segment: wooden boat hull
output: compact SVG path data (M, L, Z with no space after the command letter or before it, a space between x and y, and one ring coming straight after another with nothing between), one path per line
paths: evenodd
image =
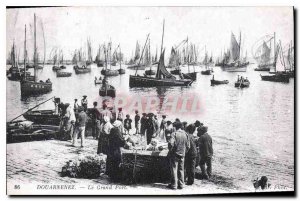
M136 76L130 75L129 84L130 87L154 87L177 86L190 86L193 82L192 80L186 79L181 80L165 79L160 79L149 77Z
M54 66L53 65L52 70L56 70L54 71L59 70L62 69L58 66Z
M147 75L155 75L157 73L153 70L146 70L145 73Z
M230 82L227 80L221 80L223 81L215 80L211 80L211 85L216 85L227 84Z
M66 66L62 65L61 64L60 69L66 69Z
M126 73L125 69L118 69L119 74L125 74Z
M224 68L224 71L229 72L246 72L247 68L247 66L241 66L237 67L228 67Z
M291 78L287 75L283 74L276 74L272 75L261 75L261 79L264 81L280 82L289 83L289 78Z
M60 123L60 118L58 114L54 114L54 110L39 110L35 111L31 111L24 114L23 113L23 117L27 120L36 123L34 124L51 125L57 125L57 127Z
M145 70L146 68L146 66L142 65L137 66L139 65L131 65L133 66L128 66L127 69L140 70Z
M201 71L201 74L204 75L211 75L211 72L213 71L209 70L204 70L206 71Z
M90 73L91 72L91 68L80 68L76 67L75 69L75 73L77 74L81 74Z
M70 72L61 72L57 71L57 75L56 73L57 77L69 77L73 74Z
M181 71L178 69L174 69L176 70L171 70L170 73L174 75L179 75Z
M52 91L52 83L41 82L37 82L31 81L25 80L27 81L21 81L21 94L24 95L28 95L43 94L47 93L51 91Z
M270 71L270 67L260 67L258 68L253 69L256 71Z
M182 74L184 79L188 79L195 80L197 79L197 73L195 72L191 72L193 73L184 73Z
M235 82L235 87L239 88L243 88L248 87L250 86L250 82L245 82L239 83L241 82Z
M101 72L102 75L107 76L118 76L119 74L120 73L116 70L102 69Z
M111 86L106 89L103 87L102 86L99 90L99 95L102 96L108 96L114 98L116 95L116 91L114 87Z

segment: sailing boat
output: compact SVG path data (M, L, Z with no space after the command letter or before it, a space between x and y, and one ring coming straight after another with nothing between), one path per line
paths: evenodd
M108 49L107 50L104 46L105 56L105 69L103 69L101 70L101 74L105 76L115 76L119 75L119 74L118 70L112 70L111 67L111 41L108 45ZM110 69L108 69L108 68L108 63L110 67ZM118 45L117 49L119 47Z
M196 80L197 78L197 73L195 72L194 63L193 66L194 72L190 72L190 63L192 63L193 54L191 54L191 51L193 48L192 44L191 46L191 50L189 52L188 47L189 47L188 44L188 37L186 42L187 46L187 59L188 73L182 73L183 78L186 79Z
M262 80L267 81L279 82L283 82L288 83L289 81L290 76L287 74L286 73L286 66L287 64L284 57L281 45L281 43L280 42L277 46L275 57L275 61L274 70L275 74L273 75L260 75L262 79Z
M231 72L245 72L247 69L247 64L248 66L249 62L243 60L241 52L241 32L240 35L239 41L238 43L235 36L232 32L231 35L231 37L230 54L225 55L228 56L227 62L224 62L223 67L222 65L224 71Z
M60 69L66 69L66 66L63 65L64 61L63 54L62 50L60 52L61 54L61 58L59 62L60 66Z
M201 71L202 76L203 75L212 75L210 74L214 71L210 68L209 69L209 64L210 62L208 58L208 53L207 55L206 46L205 48L205 57L203 63L205 65L205 69L207 70Z
M133 63L126 68L130 69L141 70L145 70L146 66L142 63L138 62L140 63L137 63L142 55L140 55L140 46L138 42L138 40L136 44L135 55L133 59L132 59L130 63Z
M148 47L146 50L145 55L145 64L146 66L150 66L150 69L149 70L145 70L145 74L148 75L155 75L155 71L153 70L152 69L151 53L150 43L150 39L149 38Z
M99 45L98 51L95 61L97 65L97 67L102 67L106 64L105 63L102 59L101 61L101 46Z
M137 75L137 70L135 75L130 75L129 84L130 87L150 87L169 86L190 86L193 82L193 81L189 79L185 79L177 80L173 75L168 72L165 66L164 61L164 57L165 51L163 48L164 28L164 21L163 23L163 29L162 38L161 49L161 53L157 69L157 72L155 77L141 76Z
M253 69L256 71L270 71L270 68L274 66L274 58L271 58L271 53L273 48L274 55L275 57L275 34L274 32L274 36L267 40L264 40L262 43L257 49L254 55L254 59L258 62L258 68ZM272 49L272 40L274 40L274 46Z
M25 69L27 68L19 68L19 66L16 59L16 53L15 51L16 47L13 41L13 45L10 54L10 60L11 66L7 72L7 78L10 80L15 81L19 81L23 78L25 74ZM29 76L30 74L30 72L26 72L26 75ZM24 63L26 58L24 56ZM25 62L24 65L25 67ZM25 56L25 53L24 54Z
M294 47L292 43L292 40L290 44L289 43L288 52L286 58L286 64L287 62L286 68L286 72L291 78L295 76L294 73Z
M26 75L25 77L21 82L21 94L23 95L42 94L52 91L52 84L49 78L46 82L40 81L38 83L36 74L37 66L37 56L36 37L36 16L34 13L34 79L33 81L26 78ZM26 35L26 28L25 30L25 37Z
M125 74L125 69L123 69L121 65L123 60L123 54L121 53L121 49L119 44L119 56L118 54L117 59L119 61L120 69L119 67L118 71L120 75L122 74Z
M53 57L53 65L52 70L56 70L55 71L60 69L58 62L58 58L57 51L56 49L55 54Z
M78 52L79 61L77 63L74 67L76 75L77 74L81 74L90 73L91 71L91 66L90 68L91 60L82 61L83 59L83 55L82 50L81 48ZM89 39L88 42L88 52L91 52L89 44ZM89 54L88 54L90 59L91 55Z

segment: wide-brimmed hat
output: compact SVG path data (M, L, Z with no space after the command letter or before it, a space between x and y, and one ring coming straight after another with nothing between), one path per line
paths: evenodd
M88 96L84 95L82 96L85 98Z

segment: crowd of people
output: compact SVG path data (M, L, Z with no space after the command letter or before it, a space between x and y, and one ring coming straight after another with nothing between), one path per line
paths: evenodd
M75 98L73 107L69 104L55 103L61 115L61 132L64 133L65 139L71 140L73 146L77 146L77 138L81 138L81 147L85 146L85 129L89 118L90 119L92 128L92 137L98 141L97 153L100 154L102 153L107 155L106 173L112 180L117 181L121 179L121 172L120 168L121 158L121 148L135 147L135 143L130 136L135 135L141 135L141 138L146 138L147 145L151 145L154 139L158 139L163 142L168 143L168 156L170 164L171 182L167 187L171 189L183 189L186 180L186 185L193 185L195 177L195 168L199 165L202 173L203 179L209 179L212 174L212 160L213 152L211 136L207 133L208 128L198 121L189 125L177 118L174 122L167 120L167 116L164 114L159 122L156 114L150 113L140 113L136 110L133 121L128 113L124 119L123 108L119 108L115 115L105 103L99 108L97 102L92 103L94 107L87 111L87 97L83 96L80 106Z

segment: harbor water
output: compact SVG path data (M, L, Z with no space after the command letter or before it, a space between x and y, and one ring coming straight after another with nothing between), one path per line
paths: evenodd
M209 85L213 75L197 74L197 80L189 87L151 88L129 88L129 75L136 74L135 70L126 70L126 74L109 78L109 83L116 88L116 96L121 95L130 99L156 97L162 102L167 98L194 96L198 98L200 107L198 113L168 113L166 118L172 120L176 118L193 124L197 119L208 126L208 132L213 138L214 155L213 168L214 172L214 164L218 164L219 168L215 169L215 173L231 178L239 186L246 189L252 187L251 180L264 175L268 177L272 184L276 184L278 188L294 188L294 78L288 84L262 81L259 74L267 74L267 72L259 72L253 71L257 64L250 64L246 72L224 72L220 67L214 67L214 79L219 80L228 80L229 84L214 86ZM90 108L92 103L99 100L99 85L94 85L94 78L101 76L100 69L93 63L91 73L76 75L72 65L67 65L66 71L72 72L72 76L65 78L57 78L55 71L52 71L52 65L47 65L36 73L40 81L49 78L53 84L53 89L50 93L33 97L21 97L19 82L7 80L7 107L6 116L8 121L24 112L28 109L54 96L61 98L62 102L73 104L75 97L80 101L83 95L87 95ZM250 87L242 89L233 87L238 75L249 78ZM54 109L54 103L49 101L36 109ZM195 66L190 66L190 71L200 72L205 67ZM163 113L159 104L153 112L158 113L159 119ZM183 67L182 71L187 72L189 67ZM142 76L144 71L137 71ZM134 114L130 112L131 118L134 118ZM124 113L127 114L127 108L124 108Z

